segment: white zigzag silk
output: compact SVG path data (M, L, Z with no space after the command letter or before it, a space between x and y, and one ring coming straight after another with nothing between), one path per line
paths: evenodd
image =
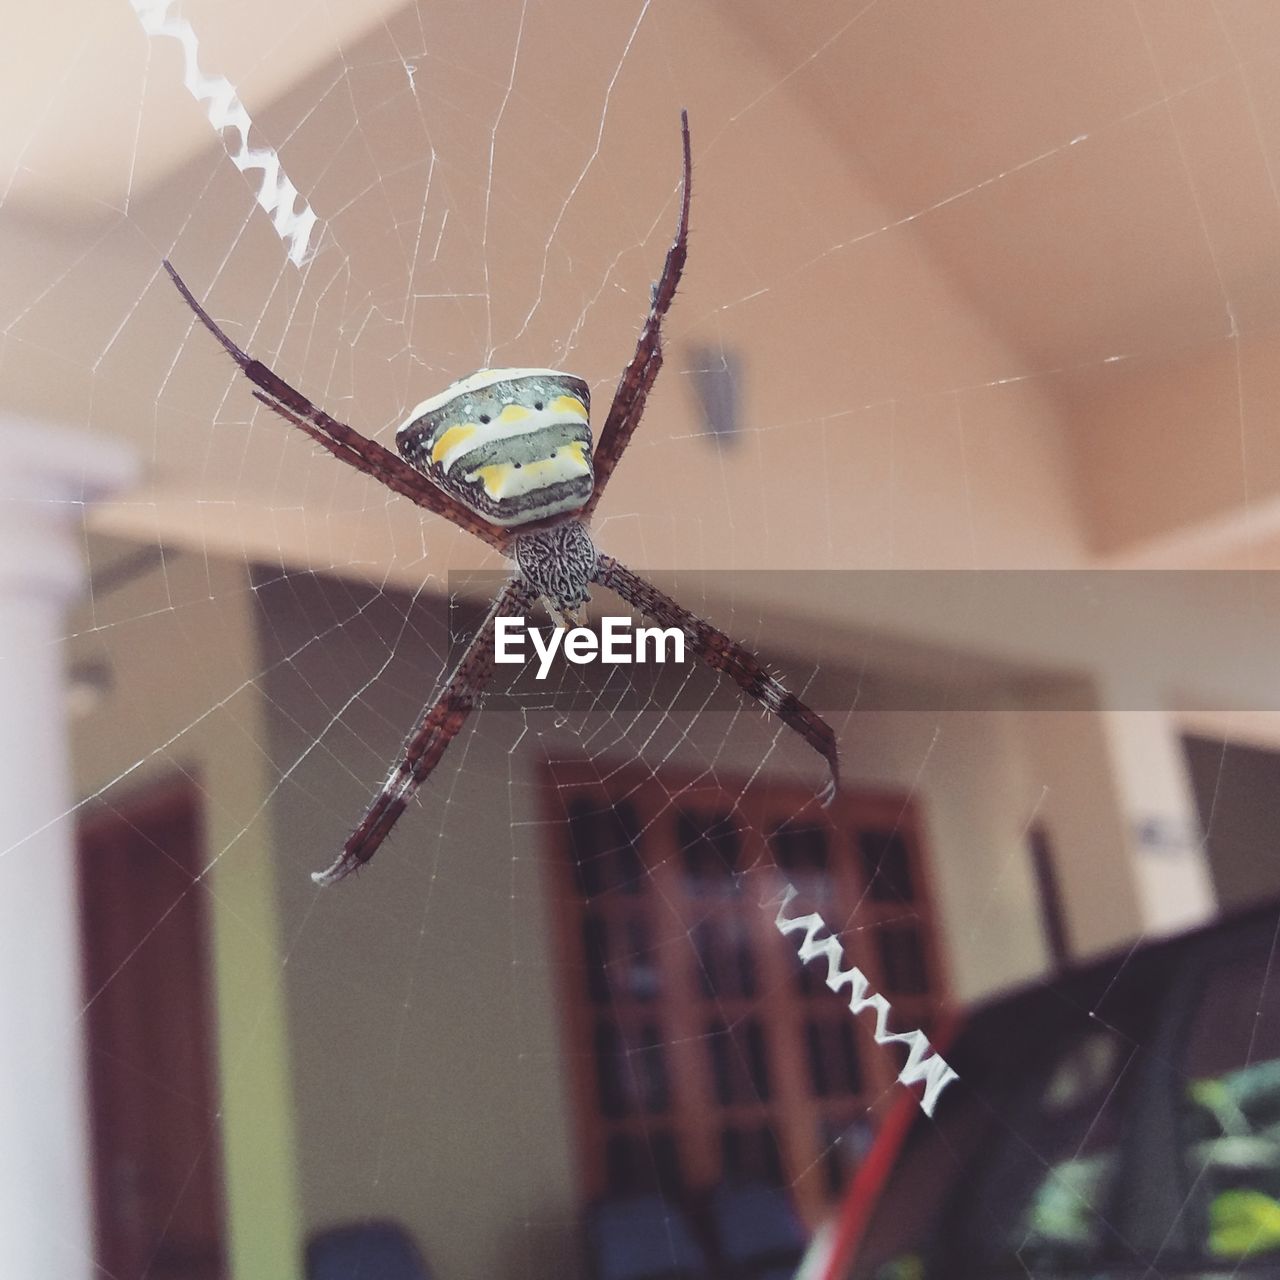
M251 149L249 145L250 117L229 82L223 77L206 77L199 69L197 58L198 42L195 32L185 19L169 14L176 0L129 0L148 36L166 35L175 39L182 45L184 61L184 85L205 108L209 121L222 134L230 159L243 173L253 168L262 170L262 182L256 196L258 204L271 216L277 233L289 246L288 258L299 267L304 262L318 218L304 198L300 212L295 207L300 193L284 173L276 152L270 148ZM239 135L238 147L226 131L235 130Z
M819 933L828 929L826 923L816 912L797 917L788 917L785 912L797 894L795 887L787 883L775 921L776 927L785 936L803 929L805 935L798 949L799 958L805 963L820 958L827 962L826 985L834 992L847 985L851 988L850 1011L855 1015L868 1008L874 1009L876 1016L874 1039L878 1044L901 1043L908 1047L908 1059L897 1078L901 1084L910 1085L923 1082L925 1087L919 1104L926 1115L932 1117L938 1100L944 1088L958 1078L957 1074L933 1049L921 1030L895 1033L888 1030L888 1018L891 1008L887 999L880 993L868 994L868 979L856 966L842 969L844 954L840 944L832 935L819 939Z

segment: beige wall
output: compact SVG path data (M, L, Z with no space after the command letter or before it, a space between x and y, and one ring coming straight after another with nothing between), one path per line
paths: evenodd
M542 858L540 764L549 754L713 765L725 781L751 774L763 759L781 775L816 782L809 755L751 711L567 717L489 710L454 746L431 787L369 871L336 889L317 891L306 873L325 864L382 776L442 662L439 600L376 592L308 574L260 573L252 590L235 564L180 555L100 600L73 647L76 657L106 659L115 681L107 700L75 726L80 790L108 804L178 769L197 777L206 800L211 868L205 885L216 936L220 1055L236 1275L285 1274L297 1239L316 1228L369 1215L397 1217L413 1227L442 1275L504 1274L532 1255L546 1276L578 1236L573 1144L556 991L563 978L552 961ZM848 783L913 791L927 835L950 981L962 999L1035 973L1043 961L1022 837L1046 776L1024 766L1018 714L921 712L855 714L843 727ZM100 569L118 553L109 547L96 555Z
M1163 359L1135 359L1107 368L1078 400L1073 416L1077 424L1086 517L1098 551L1121 559L1164 551L1164 564L1186 563L1193 530L1200 530L1207 552L1216 558L1234 548L1240 563L1264 569L1276 565L1274 553L1248 554L1251 540L1275 536L1277 498L1280 494L1280 456L1276 451L1274 425L1280 410L1280 381L1276 334L1222 340Z
M539 854L537 795L530 786L538 756L536 741L514 748L521 729L513 712L488 714L452 748L420 807L415 805L369 869L340 886L319 891L308 874L328 864L374 791L437 678L442 661L441 602L427 598L406 618L408 600L302 574L259 588L268 673L261 689L268 721L267 749L282 780L272 811L277 850L304 1214L309 1229L370 1216L396 1218L411 1227L441 1277L519 1274L552 1236L553 1255L577 1241L564 1068ZM545 1256L529 1274L562 1274ZM316 634L335 622L339 628L318 644Z
M601 510L601 537L613 552L652 567L1054 566L1079 562L1084 552L1069 445L1053 386L1021 376L1025 361L966 300L910 223L903 225L850 165L838 137L813 121L756 48L718 7L694 3L642 23L611 97L597 148L600 87L589 108L566 113L559 78L529 73L493 147L479 113L443 113L427 130L407 80L360 81L379 101L339 157L324 154L321 141L351 134L350 101L321 71L273 110L283 134L295 110L309 122L290 152L296 170L324 166L314 201L329 212L326 243L305 275L283 265L280 246L240 174L213 148L102 228L0 221L0 269L13 283L0 304L0 406L105 432L133 443L149 472L143 487L99 517L102 529L414 585L453 564L477 562L470 541L348 474L261 412L207 333L191 331L191 319L158 266L167 253L233 333L324 403L385 440L407 405L482 364L564 364L582 373L605 402L630 352L673 226L679 159L676 100L689 105L696 159L690 264L669 324L669 359L637 442ZM721 343L743 356L743 431L734 449L717 450L701 437L685 369L690 346ZM346 52L349 65L375 66L423 35L411 13ZM407 212L449 222L434 260L384 225ZM447 64L467 65L467 31L440 18L433 92L445 92ZM625 40L633 15L596 8L580 35L602 51ZM559 27L531 21L520 67L560 59ZM422 157L389 173L371 164L381 154ZM433 155L442 178L424 212L426 168ZM655 106L648 65L659 68L666 110ZM486 243L476 241L492 189Z
M370 868L335 889L317 891L306 874L326 863L381 779L443 662L442 601L378 593L305 574L259 577L268 752L280 783L273 805L305 1221L310 1229L368 1215L395 1217L411 1225L441 1275L564 1275L562 1259L578 1240L574 1139L557 993L564 981L550 942L540 767L548 756L709 767L726 783L748 777L766 760L768 773L815 783L818 771L805 751L752 711L695 713L685 691L668 712L572 714L491 709L476 717ZM1006 713L874 712L849 717L842 735L847 783L914 793L923 817L951 987L962 1000L1026 978L1045 962L1024 846L1026 825L1050 788L1067 812L1100 809L1092 795L1072 794L1069 764L1026 765L1023 716ZM1059 852L1069 868L1096 827L1063 831ZM1118 920L1111 935L1085 934L1085 943L1113 945L1124 932Z
M91 664L107 674L111 686L76 717L71 726L75 783L83 814L128 804L130 797L181 775L193 780L201 798L206 872L192 892L204 893L212 935L220 1116L227 1189L230 1265L236 1278L300 1276L298 1179L291 1080L294 1057L283 1018L284 976L269 803L280 780L268 769L253 598L243 566L181 553L160 557L153 548L142 552L155 566L114 589L99 590L79 615L66 643L66 660L74 680L77 664ZM88 544L91 567L104 581L138 549L95 540Z
M78 627L72 657L105 660L115 683L105 702L75 726L79 785L89 804L120 802L135 788L182 768L197 777L206 797L211 868L205 886L215 926L221 1067L237 1275L281 1274L306 1232L369 1215L398 1217L414 1230L442 1275L505 1274L518 1266L549 1277L578 1239L573 1137L556 992L564 980L550 947L539 770L547 755L708 767L728 783L757 770L817 786L821 770L806 749L751 710L698 712L687 690L668 711L573 713L488 709L473 721L371 869L338 888L317 891L307 873L325 865L378 783L444 662L442 601L274 567L246 580L241 562L181 554L155 563L129 586L100 592ZM831 711L841 737L846 783L913 793L926 834L950 986L965 1001L1036 975L1046 964L1025 840L1032 821L1048 828L1062 881L1072 944L1081 956L1123 944L1144 927L1125 805L1103 715L993 697L989 664L974 687L989 710L963 710L973 678L966 655L933 642L931 671L952 679L919 690L919 711ZM819 655L773 650L797 685L839 669L824 641ZM719 621L755 641L774 628L743 601ZM94 569L108 580L122 548L93 544Z

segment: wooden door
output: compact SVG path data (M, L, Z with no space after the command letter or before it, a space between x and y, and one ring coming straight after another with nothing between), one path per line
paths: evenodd
M823 973L798 961L795 940L782 938L758 892L790 881L800 892L804 910L820 909L847 955L892 1002L894 1030L929 1029L946 998L919 818L908 797L846 789L828 810L818 810L807 791L779 785L735 790L701 779L567 761L549 765L549 880L558 915L567 1039L578 1105L583 1190L587 1199L655 1191L686 1206L723 1181L787 1185L805 1216L815 1224L829 1212L891 1098L902 1054L873 1042L870 1019L856 1019L823 983Z
M118 1280L222 1280L226 1276L220 1135L212 1033L209 956L206 921L207 888L196 880L204 861L200 838L200 813L195 789L184 780L85 822L79 839L98 1269Z

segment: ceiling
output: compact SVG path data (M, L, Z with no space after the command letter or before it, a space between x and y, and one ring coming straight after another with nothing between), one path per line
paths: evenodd
M897 220L909 220L975 304L1043 370L1090 366L1107 357L1176 351L1228 335L1274 327L1280 319L1280 7L1266 0L1074 0L1069 5L1048 0L899 0L866 4L833 36L830 5L814 0L779 6L766 0L734 0L732 7L794 93L837 138L847 162L876 187Z
M1158 453L1183 447L1151 424L1137 453L1117 442L1114 407L1157 367L1168 398L1225 344L1260 343L1259 368L1280 325L1280 11L1272 0L878 0L837 13L824 0L708 0L705 11L656 0L617 10L452 3L417 9L382 0L340 5L191 0L180 11L199 36L199 65L229 78L266 138L343 230L345 253L307 322L320 326L327 303L349 339L394 318L384 359L420 344L376 254L391 225L404 253L457 244L475 271L450 274L447 299L458 351L433 339L430 378L461 372L480 332L486 357L543 331L606 378L626 344L596 344L583 322L627 324L670 220L672 99L693 106L702 202L721 221L694 249L738 286L685 304L690 330L726 335L758 291L773 290L774 325L785 329L837 271L886 277L890 242L946 280L1006 354L957 356L949 320L924 361L917 333L890 348L884 310L849 323L850 347L868 358L841 403L872 406L920 390L1002 386L1026 379L1063 409L1059 428L1077 471L1077 506L1095 554L1161 544L1194 561L1195 528L1214 526L1214 562L1278 533L1265 427L1273 404L1263 397L1253 426L1229 370L1208 417L1186 423L1185 484L1151 486ZM0 329L49 344L68 322L46 295L45 241L60 274L128 225L163 252L185 233L188 262L209 243L204 196L237 181L200 110L174 92L183 70L176 42L146 39L130 6L59 0L24 15L20 57L0 85L0 226L22 237L22 326ZM767 204L773 261L734 247L734 217ZM1225 459L1255 429L1249 464L1208 480L1194 443ZM117 331L105 312L87 347L102 392ZM436 180L449 188L448 216L424 221L421 191ZM271 307L296 307L273 287L269 299L225 305L258 325ZM532 269L534 281L499 312L493 279L515 282ZM887 293L921 288L894 257ZM568 276L573 289L558 310L551 284ZM434 297L428 261L413 299ZM603 206L624 238L591 221ZM356 374L325 366L350 395ZM944 307L923 294L912 303L922 315ZM408 137L394 115L415 108Z
M211 146L211 129L198 111L147 110L157 82L183 74L179 42L164 37L149 42L130 0L105 5L89 0L54 0L23 13L19 57L10 59L0 83L0 118L11 123L0 131L0 162L7 215L35 223L103 221ZM264 5L245 0L133 0L148 12L185 21L198 33L199 64L206 75L222 75L235 84L243 103L270 103L333 60L334 51L358 39L403 4L403 0L362 0L358 3L319 5L302 0L276 0Z
M778 92L793 96L833 136L846 163L881 196L894 221L908 221L976 305L1043 370L1085 367L1107 357L1172 351L1280 323L1280 7L1267 0L947 0L870 0L837 21L827 0L718 0L718 8L777 70ZM197 111L145 111L152 80L181 73L177 42L146 41L127 6L56 0L23 16L22 50L0 83L0 113L22 127L0 130L5 216L43 223L103 220L210 148L210 127ZM401 0L318 6L301 0L187 0L180 13L199 34L200 62L228 77L246 103L272 103L311 77L332 77L335 50L351 47L403 6Z

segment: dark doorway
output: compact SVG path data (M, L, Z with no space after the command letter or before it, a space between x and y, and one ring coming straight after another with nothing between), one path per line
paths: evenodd
M89 1055L98 1268L106 1275L164 1280L224 1280L225 1266L221 1149L216 1086L205 887L195 882L202 866L200 809L194 786L185 781L154 790L85 822L78 837Z
M1208 860L1220 908L1226 909L1248 906L1280 893L1280 752L1189 735L1184 741L1201 827L1206 835Z

